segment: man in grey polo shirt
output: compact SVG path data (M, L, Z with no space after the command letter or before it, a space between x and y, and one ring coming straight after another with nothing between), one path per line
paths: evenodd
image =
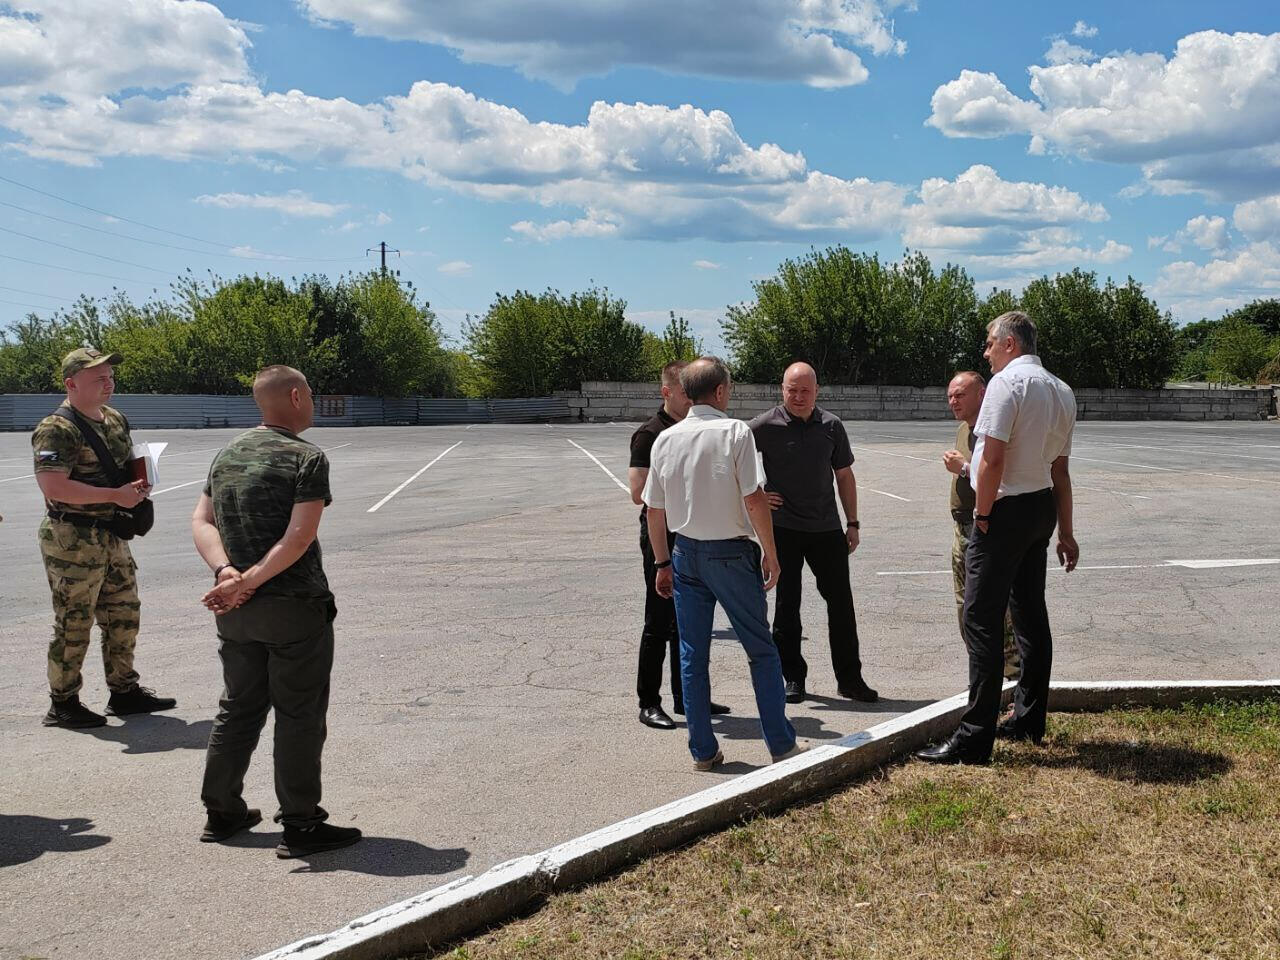
M862 678L856 618L850 584L849 557L860 543L856 482L852 467L854 458L842 420L816 405L818 386L816 372L808 363L798 362L787 368L782 383L782 403L751 421L751 429L763 458L781 571L774 612L773 637L781 657L788 703L804 700L807 665L802 655L800 610L803 567L807 562L827 607L829 644L840 696L871 703L879 696ZM837 490L847 519L842 523L836 504Z
M994 370L976 422L972 467L976 500L972 534L967 548L963 624L970 669L969 705L956 732L946 742L917 752L916 757L932 763L987 763L996 736L1039 742L1044 735L1053 643L1045 598L1047 549L1056 526L1058 560L1070 572L1078 563L1079 549L1073 535L1073 501L1068 465L1077 407L1070 387L1044 369L1036 352L1037 331L1027 314L1012 310L990 322L984 355ZM997 725L1003 682L1003 622L1006 606L1011 615L1022 666L1010 719Z
M657 594L674 598L680 637L682 681L690 748L696 770L710 770L724 761L711 725L708 669L715 604L722 605L750 662L750 672L764 739L775 762L799 752L794 729L785 716L785 699L778 653L770 638L765 591L776 585L778 566L769 508L758 469L755 444L747 424L726 415L732 384L727 368L718 358L703 356L680 371L681 385L692 404L685 419L661 432L653 444L643 498L648 507L649 537L655 560ZM676 534L674 550L668 555L668 529ZM750 540L753 529L761 545Z

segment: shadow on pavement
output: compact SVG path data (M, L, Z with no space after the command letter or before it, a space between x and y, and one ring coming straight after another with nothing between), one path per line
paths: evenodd
M111 837L86 832L94 829L93 820L86 818L49 818L37 816L0 814L0 868L12 866L34 860L48 852L76 852L97 848L111 841Z
M388 877L403 877L446 874L464 867L472 856L466 848L435 848L407 839L366 835L358 843L342 849L295 858L297 866L292 873L326 873L343 871ZM274 849L280 840L280 832L244 832L226 842L225 846Z
M716 735L729 740L763 740L759 719L755 716L720 715L712 718L713 729ZM845 735L824 727L821 719L805 716L788 716L799 737L814 740L835 740Z
M1009 752L1001 758L1003 763L1010 766L1082 769L1116 781L1150 784L1187 785L1224 774L1232 768L1232 760L1220 753L1139 741L1102 740L1068 744L1055 748L1050 740L1045 740L1050 749Z
M825 697L806 693L806 702L811 703L814 710L831 710L843 712L868 713L891 713L898 714L910 712L934 704L936 700L898 700L882 697L878 701L870 703L838 697Z
M206 750L213 720L205 720L189 723L181 718L159 714L138 714L120 718L122 722L83 731L99 739L124 744L124 754L144 754L183 749Z

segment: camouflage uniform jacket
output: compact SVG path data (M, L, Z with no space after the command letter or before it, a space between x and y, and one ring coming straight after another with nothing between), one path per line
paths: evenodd
M84 439L75 423L57 415L49 415L39 423L32 435L35 473L56 472L68 474L72 480L100 487L114 487L91 447ZM132 445L128 420L112 407L103 407L104 420L100 423L81 416L101 437L121 469L130 457ZM67 504L46 499L48 509L93 517L112 518L116 508L112 503Z
M328 460L319 448L278 427L252 429L234 438L213 460L204 492L212 499L215 523L230 561L241 572L258 562L286 534L294 504L318 500L331 503ZM260 587L256 594L332 600L332 596L323 570L321 545L316 539L298 561Z

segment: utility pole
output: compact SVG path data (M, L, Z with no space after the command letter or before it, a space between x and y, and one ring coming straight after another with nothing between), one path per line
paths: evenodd
M395 253L398 258L402 252L397 249L389 248L384 240L376 248L366 248L366 256L370 253L376 250L380 252L381 264L381 274L384 279L387 275L387 253Z

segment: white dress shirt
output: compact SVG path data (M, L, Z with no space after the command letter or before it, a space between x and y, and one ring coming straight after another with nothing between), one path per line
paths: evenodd
M1050 467L1054 460L1070 453L1076 414L1076 401L1070 387L1045 369L1037 355L1024 355L1011 360L988 384L974 430L975 441L971 470L975 492L979 483L985 439L989 436L1007 443L1004 472L996 498L1035 492L1052 486Z
M743 500L765 483L750 426L709 405L695 403L683 420L659 434L651 450L651 463L642 498L650 508L665 510L668 530L696 540L718 540L753 536L753 530Z

